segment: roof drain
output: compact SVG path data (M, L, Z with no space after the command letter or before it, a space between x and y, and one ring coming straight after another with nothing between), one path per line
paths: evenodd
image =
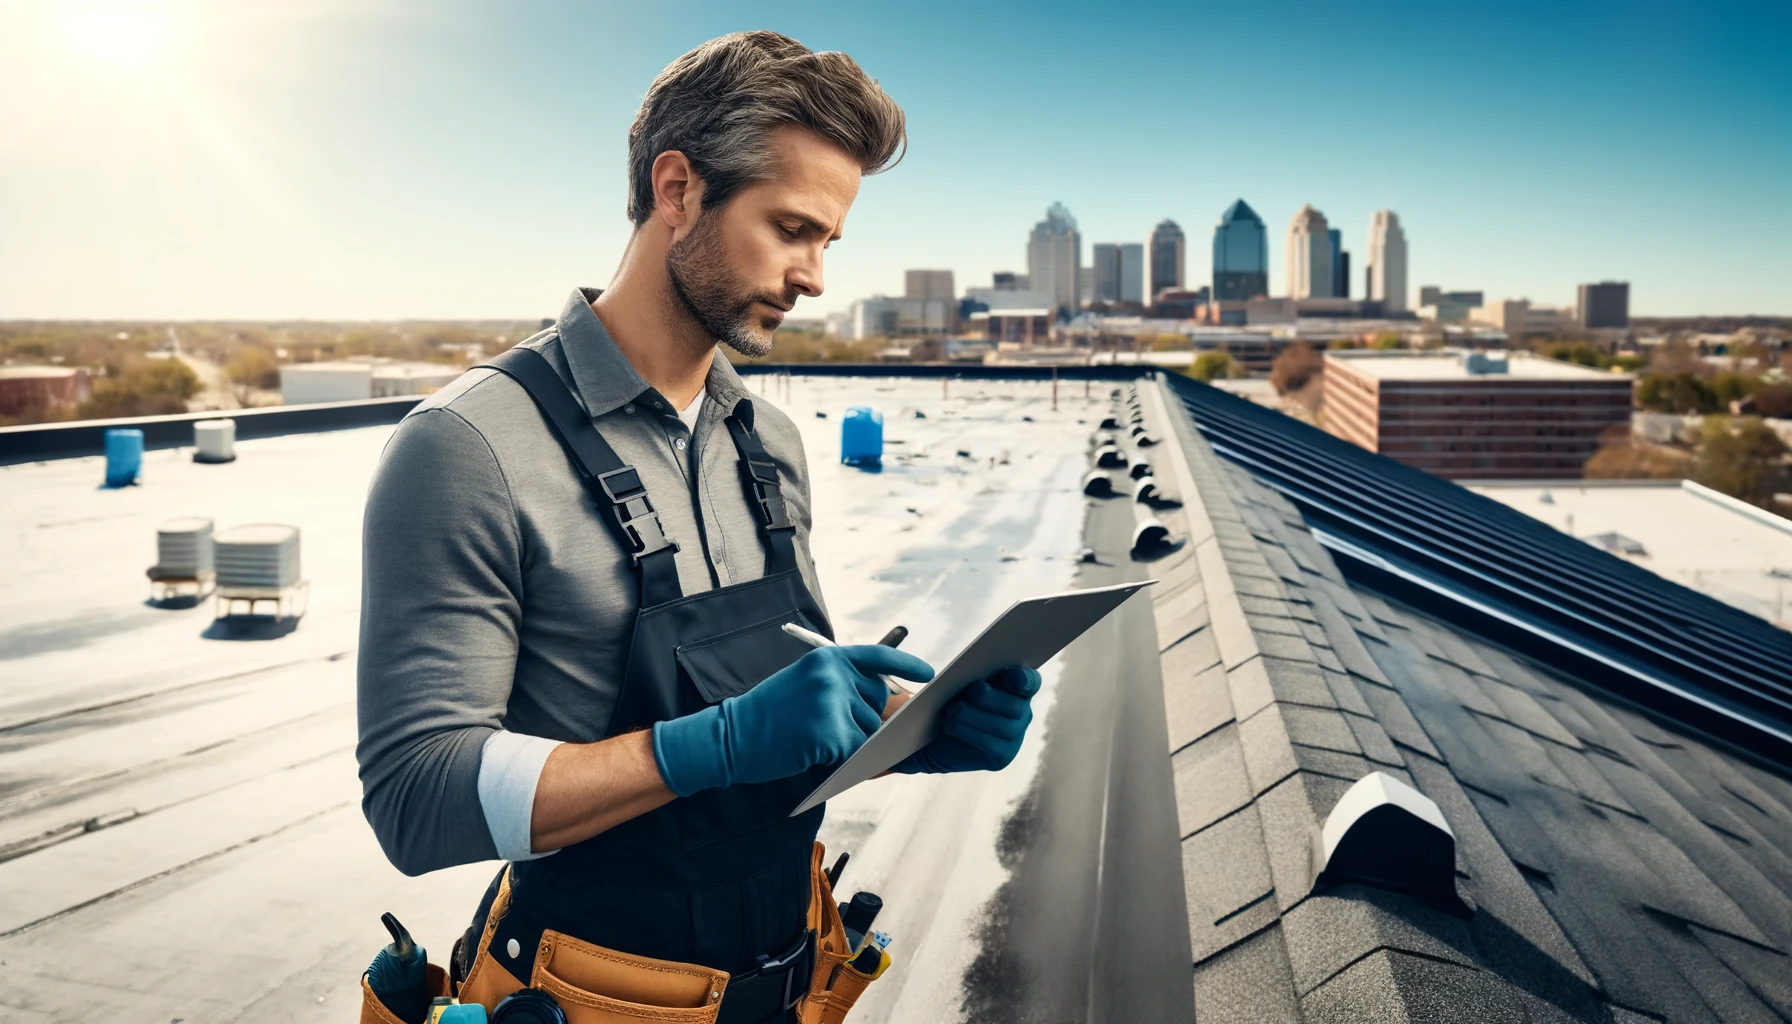
M1465 918L1473 913L1457 893L1455 882L1455 842L1452 830L1435 802L1405 783L1377 770L1356 781L1339 800L1313 838L1311 871L1314 891L1350 883L1359 883L1416 897Z

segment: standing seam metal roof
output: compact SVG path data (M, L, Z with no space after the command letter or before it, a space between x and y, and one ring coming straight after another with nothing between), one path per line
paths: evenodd
M1163 581L1154 595L1192 952L1198 1021L1508 1021L1787 1020L1792 1004L1792 786L1785 776L1569 674L1439 618L1440 600L1415 609L1345 575L1300 506L1221 455L1200 433L1169 387L1142 384L1140 397L1171 443L1152 455L1161 477L1172 476L1186 505L1159 515L1186 543L1156 567ZM1347 786L1373 769L1410 783L1437 803L1456 834L1458 890L1472 911L1468 920L1408 897L1357 885L1309 892L1311 839ZM1390 462L1384 474L1367 473L1353 485L1394 490L1411 471Z

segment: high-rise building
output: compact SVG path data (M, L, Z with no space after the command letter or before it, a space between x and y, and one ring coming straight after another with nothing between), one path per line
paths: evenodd
M1579 326L1584 329L1611 328L1628 328L1628 304L1629 284L1624 282L1602 282L1594 284L1580 284L1578 292L1577 314Z
M1329 239L1333 268L1330 297L1339 298L1349 298L1350 278L1349 274L1350 264L1349 253L1343 249L1342 236L1340 229L1329 229Z
M955 330L957 326L957 299L954 276L952 270L912 270L905 271L905 299L942 302L947 312L947 330Z
M1267 295L1267 243L1264 223L1242 198L1226 209L1214 230L1213 245L1213 278L1212 295L1215 300L1247 300Z
M1120 302L1143 305L1145 301L1145 246L1140 243L1095 243L1092 247L1092 268L1085 268L1093 275L1089 301L1109 304Z
M1370 228L1367 273L1368 291L1365 298L1381 302L1384 313L1401 313L1407 311L1407 242L1397 215L1392 210L1382 210L1373 214Z
M1061 202L1054 202L1048 209L1045 219L1037 223L1029 237L1027 250L1030 288L1051 295L1053 310L1075 310L1079 301L1080 238L1075 219Z
M1333 281L1332 243L1329 226L1323 214L1309 204L1302 207L1291 221L1286 242L1287 296L1296 299L1330 297Z
M1092 247L1092 261L1093 285L1090 297L1091 302L1112 303L1119 301L1120 279L1120 268L1119 247L1112 243L1094 243Z
M1121 302L1143 304L1145 300L1145 253L1143 243L1121 243L1118 248L1119 262L1119 297Z
M953 270L916 270L912 269L905 272L905 298L927 300L936 299L950 302L956 299L956 294Z
M1148 242L1150 269L1149 277L1150 281L1149 296L1155 301L1156 296L1166 289L1180 290L1184 288L1186 264L1186 243L1184 233L1174 221L1165 218L1153 229Z

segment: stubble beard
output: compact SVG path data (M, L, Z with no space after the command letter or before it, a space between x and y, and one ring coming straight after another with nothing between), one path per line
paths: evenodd
M773 298L754 295L744 296L729 268L719 230L720 218L705 211L690 234L671 245L666 258L668 274L674 291L685 310L707 334L750 359L769 355L778 321L754 315L750 309L755 301L776 302Z

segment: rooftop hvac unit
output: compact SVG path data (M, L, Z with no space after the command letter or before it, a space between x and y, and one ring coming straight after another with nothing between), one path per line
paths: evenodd
M1480 351L1462 353L1461 360L1465 372L1470 375L1505 374L1509 372L1509 360L1504 354L1496 354Z
M298 582L300 566L299 530L287 525L259 524L234 527L215 536L216 569L220 586L274 589L291 586Z
M285 618L302 616L308 591L308 582L300 579L300 534L296 527L277 524L254 524L235 527L219 533L214 539L219 617L266 616Z
M233 419L216 419L195 422L194 429L196 449L194 461L202 463L227 463L235 460L234 446L236 427Z
M213 549L213 521L203 517L187 517L168 521L157 529L157 546L158 560L155 569L166 574L193 576L201 572L212 572L214 568Z
M196 601L211 591L215 582L213 521L203 517L185 517L164 522L157 530L157 563L146 572L151 582L151 601L158 604L167 604L183 600Z

